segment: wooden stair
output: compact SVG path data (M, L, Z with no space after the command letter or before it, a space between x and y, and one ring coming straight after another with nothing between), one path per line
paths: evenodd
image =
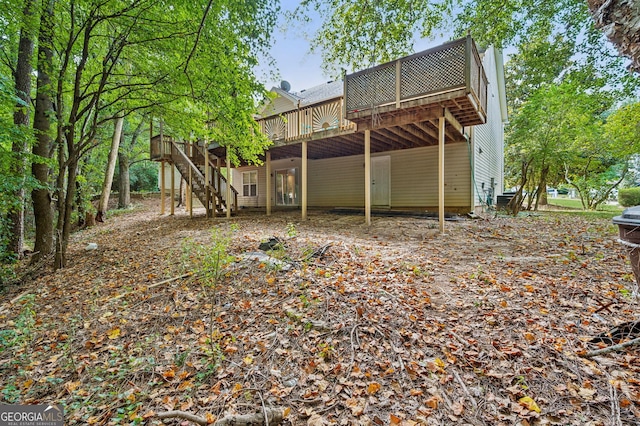
M168 160L174 164L187 183L191 182L192 191L205 207L208 217L224 214L230 209L232 214L236 212L238 191L231 185L231 200L227 200L227 188L228 182L225 176L220 172L220 168L215 162L215 158L210 155L204 145L179 143L170 140L171 152Z

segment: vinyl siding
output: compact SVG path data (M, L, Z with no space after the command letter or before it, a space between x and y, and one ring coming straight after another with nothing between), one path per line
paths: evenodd
M403 150L377 154L390 156L391 207L418 207L422 208L437 207L438 201L437 189L438 151L437 146ZM308 184L308 206L313 207L360 207L364 205L364 155L309 161ZM469 163L468 148L466 143L456 143L445 146L445 206L459 210L468 210L470 206L470 183L471 179ZM265 166L237 169L238 178L234 177L235 184L241 195L241 172L253 169L258 169L258 197L239 197L240 206L266 206L265 189ZM293 160L282 160L272 163L272 171L283 168L297 167L300 173L300 158Z
M238 192L238 202L239 206L248 207L262 207L266 206L266 166L248 166L232 170L232 186L236 188ZM248 197L242 196L243 191L242 186L242 173L247 171L258 170L257 193L258 197ZM301 173L301 158L290 159L279 160L271 162L272 175L278 169L298 168L298 173ZM275 205L275 182L272 176L271 205Z
M490 47L483 56L483 64L488 80L487 115L487 123L473 128L472 133L475 178L474 191L474 201L476 206L481 206L484 198L483 184L485 189L489 189L492 177L495 181L494 192L494 203L496 194L503 194L504 142L503 124L501 115L496 68L496 51Z
M279 96L274 99L260 112L263 117L279 114L296 109L297 105L291 101L291 100L281 96Z

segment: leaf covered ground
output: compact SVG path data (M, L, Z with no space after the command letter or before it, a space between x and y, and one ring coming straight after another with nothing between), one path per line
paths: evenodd
M147 424L189 424L179 419L159 420L157 414L180 409L212 422L230 414L257 413L265 407L289 408L285 425L363 424L486 425L640 425L640 350L638 346L588 359L580 356L599 347L588 340L614 326L638 319L638 292L624 248L617 241L617 229L609 220L556 213L447 222L447 235L439 235L435 220L415 217L374 217L372 227L365 227L363 217L311 211L308 221L301 222L299 212L243 213L231 219L190 217L182 212L173 217L157 215L159 200L144 200L131 212L112 217L104 224L76 233L70 246L70 267L7 290L0 295L0 403L61 403L65 408L68 425ZM270 254L285 263L271 264L242 257L272 235L283 243ZM97 250L86 250L88 243L97 243Z

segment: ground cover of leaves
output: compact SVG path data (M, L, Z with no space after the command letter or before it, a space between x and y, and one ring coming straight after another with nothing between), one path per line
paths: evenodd
M110 217L106 223L75 233L70 248L69 267L18 287L7 288L0 296L0 403L59 403L65 406L67 425L146 424L189 424L181 419L158 419L157 413L183 409L212 422L229 414L259 412L265 407L287 408L286 425L362 424L489 425L640 425L640 350L638 346L588 359L579 356L598 347L587 340L618 324L638 319L638 295L625 250L617 241L617 230L608 219L591 219L558 213L447 222L447 235L439 235L435 220L413 217L374 217L372 227L365 227L363 217L311 211L307 221L300 221L300 212L242 213L232 219L157 215L159 200L142 200L131 212ZM284 242L271 255L292 264L290 268L240 258L272 235ZM227 261L226 253L232 257L217 279L215 265ZM86 250L87 243L97 243L97 250Z

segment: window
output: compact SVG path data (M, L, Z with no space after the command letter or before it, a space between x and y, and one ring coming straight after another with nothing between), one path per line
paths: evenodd
M250 171L248 172L242 172L242 176L243 196L248 197L257 197L257 171Z

